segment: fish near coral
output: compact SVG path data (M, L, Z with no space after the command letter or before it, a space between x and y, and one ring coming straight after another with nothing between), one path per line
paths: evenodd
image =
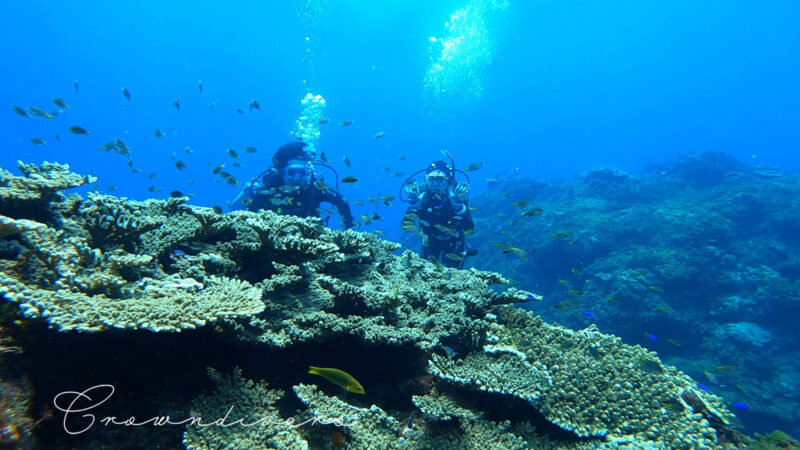
M311 366L310 365L308 373L320 376L335 384L340 386L350 392L361 394L365 393L364 389L360 383L353 377L349 374L341 370L333 368L326 368Z

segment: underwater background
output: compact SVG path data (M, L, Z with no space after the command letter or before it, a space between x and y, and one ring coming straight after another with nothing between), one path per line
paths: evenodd
M374 219L358 227L417 251L420 243L404 234L400 224L406 205L400 201L369 202L368 197L397 196L403 180L449 150L459 168L482 162L481 168L469 172L475 232L470 241L480 251L466 266L500 272L521 288L544 296L544 302L523 306L548 321L579 330L591 324L630 343L645 346L725 400L747 434L778 429L800 436L800 336L795 325L800 314L800 57L800 4L791 1L613 2L464 0L431 2L413 1L203 2L59 2L34 0L4 4L0 85L0 166L11 171L17 163L66 162L75 173L96 175L98 181L75 192L95 191L136 200L169 198L172 191L191 196L191 205L228 207L247 181L269 167L274 149L302 135L327 157L340 177L355 176L358 182L338 185L357 217ZM123 139L131 154L100 149L115 139ZM211 172L223 163L238 185ZM303 116L330 118L327 123L303 120ZM30 113L29 107L40 107L46 118ZM88 135L69 131L73 125L89 131Z

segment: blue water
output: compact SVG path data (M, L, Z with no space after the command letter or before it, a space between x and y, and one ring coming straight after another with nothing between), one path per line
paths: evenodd
M173 189L194 195L193 204L223 206L240 191L210 172L220 163L242 183L270 165L273 150L288 141L302 110L300 101L308 92L324 96L327 105L318 145L342 176L356 176L360 181L340 189L351 202L376 195L397 195L403 178L389 176L395 172L413 173L449 149L460 168L480 160L485 167L472 175L472 196L486 191L485 178L516 171L538 178L568 178L595 166L608 166L634 172L652 163L699 151L723 151L749 163L796 170L800 163L800 3L725 1L592 2L510 0L505 8L478 1L375 1L241 2L229 7L217 2L64 2L35 0L5 3L0 21L0 38L4 44L0 59L0 166L11 169L17 160L37 163L45 160L69 163L76 172L98 175L100 191L136 199L168 196ZM468 6L478 37L466 35L458 57L479 62L465 68L452 61L444 61L446 93L432 92L424 77L441 54L430 49L447 39L451 15ZM398 224L405 205L398 203L378 210L385 220L364 229L382 229L390 239L402 239ZM52 120L19 117L10 109L14 105L54 110L57 96L71 107ZM132 149L131 161L143 171L134 174L123 156L98 149L118 137ZM370 203L352 208L355 216L375 211ZM66 130L76 124L92 131L87 137ZM236 149L243 167L234 167L228 148ZM259 102L261 110L248 110L251 98ZM40 147L28 141L34 136L47 141ZM175 168L177 159L186 163L186 171ZM351 169L342 164L345 155L354 163ZM243 153L247 146L257 147L257 154ZM121 87L129 89L131 101L122 96ZM167 135L156 139L156 128ZM180 110L172 105L180 96Z

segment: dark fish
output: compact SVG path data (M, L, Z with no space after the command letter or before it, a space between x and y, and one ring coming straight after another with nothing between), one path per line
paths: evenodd
M189 146L186 146L184 149L185 153L190 154L194 153L193 152Z
M53 98L53 103L60 107L65 109L69 109L69 106L60 98L55 98L54 100Z
M404 172L400 171L399 172L395 172L390 176L395 177L399 177L403 176Z
M176 98L173 103L173 105L176 109L180 110L180 97L176 97Z
M185 194L178 190L174 190L170 193L170 197L173 198L185 197Z
M348 168L350 168L352 167L351 162L348 157L344 156L343 159L344 162Z
M182 160L179 160L175 162L175 167L180 170L182 170L186 169L186 165L185 164Z
M258 151L257 148L253 147L246 147L245 149L244 147L244 152L247 153L255 153Z
M157 177L157 174L156 173L152 173L148 174L148 176L149 179L153 179Z
M253 108L260 110L261 108L259 104L256 100L252 99L251 99L249 103L249 109L251 112Z
M214 205L212 208L213 211L218 214L223 214L223 211L221 207L217 205Z
M232 149L228 149L227 151L228 155L235 159L238 159L239 157L236 151Z
M201 80L199 80L198 83L198 89L201 94L203 91L203 84Z
M27 108L27 110L30 114L50 120L54 118L55 118L55 116L47 113L43 110L37 107L33 106Z
M328 123L330 119L328 118L322 118L317 121L318 124L323 124Z
M71 126L67 129L72 133L74 134L85 135L89 135L90 133L88 130L79 126Z
M484 180L488 183L493 184L497 184L501 183L498 179L492 178L487 178Z
M465 172L474 171L481 169L483 167L483 163L481 162L476 162L471 164L465 169L464 170Z
M225 167L225 163L224 163L215 167L212 172L213 174L217 174Z
M155 186L150 186L149 188L148 186L148 191L151 192L157 192L162 190L162 188Z
M320 159L324 162L328 162L328 159L325 153L324 152L320 152Z
M114 141L114 147L116 150L116 152L121 154L126 155L130 154L130 151L126 144L120 139L116 138Z
M213 101L209 104L208 108L211 109L215 107L215 102Z
M57 141L60 141L61 140L59 135L57 134L56 133L55 137Z
M380 138L384 136L385 134L385 132L381 131L377 133L372 137L375 138Z
M349 177L344 177L341 181L344 183L354 183L358 181L356 177L348 176Z
M225 178L227 183L230 185L235 186L236 186L240 183L234 177L229 175L229 176Z
M341 121L340 126L348 126L352 124L353 122L353 120L346 120L342 122Z
M79 86L79 80L75 79L77 80L74 80L73 85L75 92L78 92Z
M122 87L121 91L122 91L123 96L128 100L130 101L131 100L131 96L127 88L126 87Z
M158 138L164 137L165 135L164 133L159 130L161 129L156 129L154 132L154 136Z
M543 209L539 208L534 208L532 209L527 211L522 214L523 216L528 217L532 217L537 216L543 213Z
M17 106L12 106L12 111L17 114L23 117L29 118L29 116L27 112L21 108Z
M236 111L241 114L245 112L242 108L237 108Z
M32 137L30 140L31 143L35 145L42 145L46 144L46 140L45 142L42 138L36 137Z

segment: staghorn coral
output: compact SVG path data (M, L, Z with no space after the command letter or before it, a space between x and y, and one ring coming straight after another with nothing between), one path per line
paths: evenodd
M442 269L411 252L393 255L396 246L366 234L322 228L317 220L242 211L223 215L183 203L185 199L140 202L94 195L85 203L74 197L54 197L48 208L57 220L2 239L20 255L0 258L0 296L18 304L27 317L41 317L60 330L99 331L114 327L172 332L217 321L219 330L239 340L274 348L289 348L301 342L336 340L348 335L358 342L393 352L404 344L431 361L429 370L443 381L436 384L441 394L414 398L423 412L423 426L410 426L376 406L364 410L320 393L312 386L295 386L295 392L307 406L306 416L342 415L358 418L360 425L343 431L356 449L384 443L394 448L437 448L449 440L462 447L476 444L516 447L544 445L528 424L470 418L458 400L478 389L493 393L499 400L526 401L551 422L582 437L597 436L589 445L620 444L669 447L714 446L718 435L709 422L724 423L731 417L717 397L693 389L691 380L650 353L590 328L577 332L549 324L508 304L539 299L536 295L514 288L496 289L510 281L489 271ZM212 437L194 434L187 445L237 445L224 435ZM257 397L267 391L266 386L228 381L228 389ZM454 425L434 437L425 433L449 411ZM273 404L278 398L266 395L257 405ZM183 256L169 252L181 248Z
M431 372L438 378L479 390L511 396L532 402L541 397L543 393L549 390L553 383L551 376L539 363L529 364L524 358L514 354L487 351L487 354L472 353L462 360L453 360L449 358L433 354L429 363Z
M0 202L29 202L47 199L54 193L65 189L77 187L87 184L96 182L98 178L91 176L82 176L68 171L70 166L56 163L45 162L40 165L27 164L17 161L17 167L23 173L23 177L16 176L0 167Z
M103 294L89 295L71 290L68 286L60 286L56 291L26 286L0 271L0 295L19 304L26 318L45 318L50 325L63 331L70 330L94 332L111 328L144 329L155 331L177 331L194 328L224 317L256 314L264 310L260 291L244 281L209 275L202 284L194 279L166 278L159 280L145 278L122 289L122 298L111 298Z
M188 425L183 436L183 444L188 450L217 448L241 449L276 448L308 449L308 445L301 435L281 417L275 404L285 395L283 391L269 388L266 382L256 382L242 378L241 369L235 368L232 375L223 375L209 367L208 373L215 385L215 392L211 395L204 395L191 401L191 417L204 419L202 423L211 423L225 416L227 426L210 426ZM234 423L241 419L243 424L252 424L260 420L258 425L247 426Z

